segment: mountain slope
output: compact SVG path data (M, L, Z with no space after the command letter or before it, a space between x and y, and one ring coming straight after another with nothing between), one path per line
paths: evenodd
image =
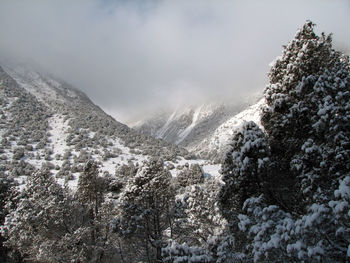
M51 170L52 174L62 183L67 182L70 186L75 187L80 173L87 160L91 158L98 162L101 172L113 176L121 165L132 163L136 165L153 156L161 157L166 162L176 167L181 166L188 162L194 162L204 165L204 160L193 161L184 159L188 154L186 150L162 140L156 139L148 135L141 134L123 124L118 122L105 113L88 98L85 94L63 82L58 81L51 77L27 69L19 68L0 68L0 134L2 138L0 146L0 176L7 176L15 178L20 184L37 169L43 166ZM174 169L172 173L176 176L178 170Z
M206 104L195 107L189 107L169 113L161 113L152 117L145 121L140 121L134 125L134 128L143 133L151 135L179 145L184 147L191 152L203 158L208 159L220 160L228 145L234 130L241 126L244 121L255 121L258 125L260 122L260 107L264 104L264 100L259 100L256 104L249 106L245 103L235 107L223 104Z
M188 149L193 152L194 152L204 158L208 158L213 159L217 161L221 160L223 155L226 151L232 137L234 131L240 127L243 123L249 121L253 121L260 126L260 120L261 108L265 103L265 99L260 99L257 103L251 106L230 118L219 126L213 133L212 135L206 138L194 147Z
M193 148L206 138L212 134L218 126L227 120L233 115L243 109L244 105L237 106L233 106L221 103L211 103L209 104L204 104L196 106L190 106L179 108L172 112L162 112L147 119L139 122L133 125L133 128L145 134L149 134L153 136L184 147L188 149Z

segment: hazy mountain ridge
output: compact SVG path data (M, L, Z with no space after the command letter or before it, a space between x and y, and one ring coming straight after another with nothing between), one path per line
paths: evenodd
M163 112L154 115L147 119L138 122L131 127L145 134L149 134L157 138L163 139L169 142L174 143L189 149L193 148L203 140L211 135L215 130L219 126L234 115L244 109L244 104L239 106L234 106L227 104L214 102L195 106L190 106L179 108L173 111Z
M217 162L223 155L235 130L239 128L245 121L254 121L260 124L260 109L264 102L262 99L252 105L243 102L242 105L235 106L219 103L213 103L196 106L190 106L170 112L163 112L156 114L150 118L134 124L133 128L145 134L149 134L157 138L160 138L184 147L188 150L206 159L215 159Z
M253 121L260 126L261 119L261 108L266 104L265 99L260 99L259 101L240 112L236 114L224 122L219 126L215 130L212 134L204 139L198 144L193 147L187 148L191 151L195 153L204 158L213 159L216 161L221 161L224 155L228 148L233 135L235 131L241 127L245 122Z

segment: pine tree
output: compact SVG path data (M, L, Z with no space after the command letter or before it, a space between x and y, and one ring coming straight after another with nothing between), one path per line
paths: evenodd
M165 244L165 232L171 225L171 211L174 201L174 192L171 186L171 175L169 171L164 168L163 161L155 158L149 161L139 168L135 176L129 180L119 200L120 206L119 205L120 216L115 220L114 229L123 237L139 244L139 248L138 253L135 249L134 254L139 253L140 258L149 262L157 261L161 262L162 258L161 253L161 249Z
M267 173L270 163L270 150L264 132L253 122L245 122L242 127L234 132L231 144L230 145L230 150L226 153L226 157L222 166L222 179L225 184L221 187L219 195L219 200L222 208L222 212L229 222L239 213L245 200L250 197L267 191Z
M103 193L105 189L106 185L104 179L99 176L98 166L94 161L90 160L86 164L82 173L79 178L77 192L76 194L79 200L83 203L91 205L92 213L92 219L98 215L98 210L100 206L103 201Z
M7 178L3 173L2 175L0 171L0 225L3 225L4 223L5 218L8 213L8 209L6 207L6 202L9 201L11 194L15 191L13 190L14 184L14 183L13 179ZM6 240L5 239L0 231L0 261L3 262L7 262L7 261L8 255L7 257L8 249L2 243Z
M24 257L33 260L41 260L49 262L58 262L62 256L60 248L59 241L64 233L66 233L66 227L64 223L66 216L66 210L65 206L68 202L65 198L63 190L55 181L53 177L48 170L44 170L37 173L28 179L25 189L19 194L14 201L16 205L15 209L10 209L10 213L6 217L2 230L8 240L4 243L8 246L18 250Z
M332 49L332 37L324 34L317 36L313 30L314 24L308 21L297 33L294 39L284 48L282 56L277 59L271 68L269 75L270 83L265 90L265 95L267 106L262 113L262 123L268 135L272 154L278 159L280 172L282 181L291 181L290 188L298 191L291 192L290 196L301 193L297 200L300 212L316 198L321 198L313 195L315 191L329 192L325 195L331 196L336 187L336 179L349 171L350 163L345 161L349 159L350 141L350 99L349 58Z
M201 167L197 164L192 164L188 167L189 166L186 167L177 175L176 180L178 184L182 187L184 187L195 184L203 183L204 179L204 173Z
M233 262L239 258L239 253L236 253L234 236L230 233L228 223L220 212L220 208L217 198L217 193L221 184L214 180L207 179L203 184L192 185L186 188L185 194L181 195L181 198L177 200L174 213L174 233L169 241L167 246L162 251L163 255L166 259L166 262L174 261L172 262L215 262L220 263L227 262Z
M270 189L274 198L285 191L284 198L269 200L268 196L250 197L244 203L243 210L239 217L239 228L247 237L248 253L255 261L264 262L278 261L289 262L301 261L310 262L344 262L350 241L349 228L349 187L350 121L350 75L349 58L333 49L331 36L318 36L313 32L314 23L308 22L297 33L295 37L284 49L282 56L276 60L269 74L270 82L265 91L267 105L263 111L262 120L267 136L267 141L270 147L270 160L275 170L267 175L267 182L275 181ZM283 191L277 185L285 186Z
M109 229L110 222L112 217L113 207L106 203L100 207L103 213L91 220L91 205L82 202L70 193L69 189L63 189L55 180L48 170L42 170L29 177L25 188L13 199L6 204L9 212L1 229L6 239L5 245L14 251L18 251L24 259L37 262L100 262L105 259L111 259L117 253L111 242L111 229Z

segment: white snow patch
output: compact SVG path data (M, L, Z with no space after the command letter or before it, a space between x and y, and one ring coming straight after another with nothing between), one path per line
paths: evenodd
M63 155L66 149L67 149L66 140L67 135L66 133L68 125L68 120L64 121L64 117L62 115L56 114L51 118L49 120L50 131L51 137L50 136L51 142L51 146L55 156L57 154Z

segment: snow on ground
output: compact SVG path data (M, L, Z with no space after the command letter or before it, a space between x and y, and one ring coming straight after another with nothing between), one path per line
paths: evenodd
M14 179L18 184L19 185L18 188L19 191L22 191L25 186L26 180L27 180L27 176L18 176L20 177L15 177Z
M125 146L123 142L118 138L108 140L110 147L107 149L113 153L113 149L117 153L115 157L103 160L101 154L94 153L93 149L87 149L87 152L92 152L92 158L101 162L100 171L100 175L106 172L110 175L115 175L115 171L117 167L126 164L130 161L135 164L143 165L141 164L149 158L149 157L136 150L132 151L130 148ZM62 158L56 159L55 157L58 153L62 157L67 149L73 154L70 158L71 162L74 156L79 156L80 152L75 150L73 146L67 146L66 141L69 120L64 120L64 115L56 114L49 119L50 135L50 141L48 148L52 149L51 159L50 162L55 166L61 167L64 161ZM187 160L180 156L176 162L166 162L166 164L173 164L175 168L169 171L175 178L182 169L176 169L186 165L197 164L201 166L206 177L211 176L220 179L219 169L220 171L220 165L216 165L210 164L207 160L197 159ZM72 190L76 190L80 174L79 172L71 174L73 175L73 179L66 182L64 178L57 178L57 180L62 186L66 183ZM29 158L25 160L39 169L43 163L43 159L37 160L36 158ZM19 189L23 189L26 179L25 177L19 177L17 180L19 184ZM39 153L42 159L44 155L44 150L35 151L35 155ZM53 168L52 172L54 176L59 171ZM93 137L94 133L90 132L89 137ZM99 152L103 152L103 148L98 148Z
M54 152L54 154L58 154L63 155L64 153L67 148L66 141L67 134L66 133L68 125L69 120L64 121L64 117L61 115L55 114L54 116L50 118L49 122L49 126L51 127L50 131L51 137L50 136L52 149Z
M63 156L66 149L71 149L66 144L66 139L67 135L66 133L69 121L64 121L64 116L56 114L49 119L49 125L50 129L49 131L50 135L49 138L51 142L49 143L48 148L51 148L53 150L51 163L56 166L56 165L61 166L64 160L56 160L55 157L57 153ZM25 160L39 169L43 163L43 160L38 160L36 158ZM39 153L43 158L44 153L43 149L36 152ZM54 174L57 172L55 170Z
M114 139L116 140L110 140L111 143L112 141L112 147L111 145L110 149L116 148L120 150L121 152L117 157L111 158L105 161L101 160L101 158L96 156L92 156L96 158L100 158L101 163L102 161L102 165L100 168L102 172L107 172L112 175L116 174L115 173L116 167L125 164L127 164L129 160L133 162L134 164L138 163L140 164L147 159L147 156L141 154L135 153L131 153L131 152L130 148L125 146L119 138Z
M66 182L65 179L61 178L56 179L59 185L60 184L61 186L65 186L66 183L67 185L71 190L76 191L76 190L78 186L78 182L80 173L75 173L73 174L74 178L73 180L69 180Z
M157 130L157 127L152 127L156 130L155 137L164 139L165 138L178 144L185 140L197 125L210 116L219 108L223 106L223 104L215 103L209 103L196 106L179 107L175 110L172 113L167 119L164 119L165 124ZM147 119L146 121L140 121L132 125L132 127L140 127L143 123L147 123ZM184 124L183 119L191 118L191 122L188 124ZM186 126L180 126L184 125Z
M10 109L11 108L13 103L17 100L18 100L18 97L8 97L7 99L7 103L9 103L5 106L7 107L3 107L3 113L6 118L7 121L10 121L12 118L12 113L7 109Z
M221 168L221 165L217 164L206 164L202 166L204 173L205 178L206 177L211 177L211 176L216 178L217 179L221 179L221 174L219 172Z

